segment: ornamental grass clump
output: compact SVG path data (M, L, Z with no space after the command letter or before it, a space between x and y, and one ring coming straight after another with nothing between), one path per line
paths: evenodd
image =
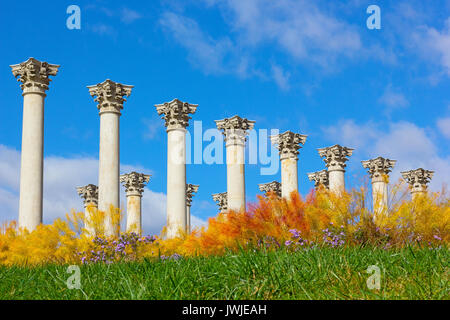
M123 261L158 260L177 260L182 257L220 255L241 250L258 250L271 251L282 250L295 251L311 248L376 247L386 249L393 249L408 246L417 246L434 248L447 247L450 240L450 213L449 198L445 191L430 194L410 200L405 197L405 192L398 187L391 193L391 205L384 212L373 215L366 187L337 195L322 189L309 193L304 199L297 193L292 193L289 199L280 198L273 194L258 198L257 204L250 204L248 210L244 212L229 211L210 218L206 227L194 229L190 235L180 232L180 236L170 239L165 239L164 228L160 236L142 236L136 233L123 233L116 237L104 237L101 220L111 215L120 223L120 210L112 208L109 213L90 212L90 219L95 222L94 234L84 229L85 214L73 212L64 219L57 219L52 225L40 225L34 232L18 229L14 222L4 225L0 232L0 265L22 265L114 263Z

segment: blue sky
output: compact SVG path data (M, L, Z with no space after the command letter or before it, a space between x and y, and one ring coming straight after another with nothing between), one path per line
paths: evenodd
M302 194L308 193L313 186L305 174L325 168L316 149L338 143L356 149L348 164L347 183L349 187L362 185L367 177L359 161L379 156L399 160L392 179L398 179L400 171L421 167L437 171L430 187L437 190L450 179L450 1L320 1L218 0L190 1L59 1L40 3L34 1L2 2L0 9L1 48L0 53L0 106L3 115L0 126L0 206L5 209L0 220L15 219L17 215L22 115L21 91L8 66L32 57L62 66L51 84L45 107L45 178L44 213L46 223L73 208L82 209L82 203L75 191L76 186L97 182L99 115L86 87L108 79L136 86L125 105L121 119L121 171L139 170L153 175L144 195L144 225L147 232L157 232L165 222L166 135L162 120L158 118L154 105L177 98L200 105L192 120L202 121L203 129L214 128L214 121L237 114L256 121L255 129L291 130L309 136L299 156L299 187ZM200 184L199 193L195 196L192 209L197 225L218 211L210 194L226 191L226 165L191 165L187 166L188 183ZM247 200L252 203L260 193L256 184L280 179L280 172L272 176L260 176L261 165L247 165L246 170ZM72 4L81 7L81 30L70 30L66 27L67 7ZM381 30L368 30L366 7L376 3L381 9Z

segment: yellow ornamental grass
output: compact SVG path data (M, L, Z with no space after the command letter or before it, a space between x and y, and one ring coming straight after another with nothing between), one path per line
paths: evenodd
M323 189L312 192L304 199L294 192L289 199L278 198L275 194L270 194L266 197L260 197L257 204L250 204L248 212L236 212L230 211L209 219L207 227L196 229L189 235L180 231L180 236L173 239L165 239L165 227L159 237L140 236L139 233L123 233L118 237L103 237L105 221L111 221L115 227L119 228L122 215L119 209L111 208L107 213L99 211L94 207L87 207L87 215L73 211L63 220L58 218L52 225L40 225L34 232L18 229L15 222L4 224L0 231L0 265L26 265L90 263L126 261L136 261L146 258L170 257L174 255L195 256L220 255L229 250L237 251L241 248L263 247L269 250L277 250L294 240L313 245L349 246L374 245L386 248L417 244L427 246L447 246L450 240L450 215L449 198L445 190L408 201L404 186L395 185L391 190L390 198L391 206L375 216L372 212L367 188L362 188L338 195Z

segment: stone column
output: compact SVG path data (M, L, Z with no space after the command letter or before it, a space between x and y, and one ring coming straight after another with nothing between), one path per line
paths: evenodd
M311 173L308 173L308 177L310 181L314 181L314 186L317 192L321 187L327 189L329 188L329 174L327 170L322 170L320 171L315 172Z
M29 231L33 231L43 220L43 155L44 113L44 100L46 96L46 92L49 88L50 79L49 76L55 76L60 66L39 61L33 58L29 58L28 60L22 63L10 66L13 74L21 84L23 99L23 118L22 141L21 160L20 183L19 220L19 228L25 228Z
M191 214L190 210L192 202L193 194L198 192L199 185L187 184L186 187L186 230L187 234L191 234Z
M217 204L219 208L219 212L222 213L226 213L226 212L228 209L228 199L227 192L223 192L223 193L212 194L212 197L213 199Z
M163 104L155 105L158 115L162 115L162 119L164 119L168 134L167 165L167 238L175 238L180 232L185 232L186 228L186 128L190 119L189 114L194 114L198 106L175 99L171 101Z
M100 118L100 136L99 159L99 177L98 190L99 194L98 203L98 209L106 213L105 222L105 236L118 236L120 229L120 225L113 220L110 213L112 207L119 209L120 205L119 190L120 192L119 173L120 167L119 136L119 121L125 100L123 96L130 96L133 86L119 84L108 79L101 83L88 87L91 96L96 98L93 100L98 103L98 107Z
M413 200L421 196L426 195L428 190L427 186L433 177L434 171L424 170L426 169L419 168L419 169L407 171L405 172L401 172L402 177L406 180L410 187L411 193Z
M345 163L348 159L349 156L351 156L354 149L349 148L338 145L335 145L330 147L318 149L319 154L323 159L325 163L328 170L329 178L329 189L333 192L338 194L345 191L345 169L346 165Z
M249 130L253 129L255 121L252 121L236 116L215 121L218 129L223 131L225 137L226 147L227 179L227 197L228 209L237 211L246 210L245 195L245 146L246 136Z
M303 145L306 141L307 136L291 132L292 131L286 131L286 132L275 136L271 136L271 140L274 145L276 145L279 151L281 164L281 179L282 197L289 198L292 192L298 192L298 159L299 149L301 148L300 144Z
M274 181L267 183L258 185L260 190L260 191L265 192L265 196L269 196L270 194L271 193L278 197L281 197L282 192L281 189L281 183L280 183L276 181Z
M98 186L91 184L82 187L78 187L77 190L78 193L83 200L85 210L84 223L86 231L92 236L96 235L94 222L92 216L95 212L97 208L98 204Z
M395 166L396 160L386 159L382 157L379 157L371 160L361 161L364 168L368 169L369 174L371 179L372 187L373 209L375 214L387 213L388 207L388 190L389 174L394 166Z
M127 200L127 215L126 232L129 233L133 232L141 235L142 227L142 216L141 203L143 191L145 186L150 180L150 175L140 173L132 172L131 173L120 175L120 181L125 188Z

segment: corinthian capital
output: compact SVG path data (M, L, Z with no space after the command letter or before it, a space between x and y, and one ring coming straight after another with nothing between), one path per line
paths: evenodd
M276 196L281 197L281 183L280 183L276 181L274 181L267 183L258 185L260 190L260 191L265 192L266 196L271 192L275 194Z
M183 102L177 99L172 100L172 101L161 104L155 105L158 115L162 115L162 119L164 119L167 130L174 129L182 128L186 128L189 124L189 114L195 114L198 105L194 104L191 104L187 102Z
M141 173L132 172L130 173L121 175L120 177L120 181L123 185L125 187L126 195L129 196L142 196L146 183L148 183L150 179L150 175L143 174Z
M90 205L92 205L97 206L98 202L98 188L96 185L90 184L83 187L78 187L77 190L78 193L83 200L85 206Z
M351 155L354 149L349 148L338 145L335 145L330 147L318 149L319 154L323 159L329 171L344 171L346 166L345 162L346 162Z
M290 131L286 131L285 133L280 134L270 137L272 144L276 145L280 155L280 160L289 158L298 159L297 157L299 153L299 149L301 148L300 144L303 145L306 141L307 135L297 134L299 133L294 133Z
M30 93L34 93L45 94L45 91L49 89L49 84L51 80L48 76L55 76L57 73L60 66L39 61L33 58L30 58L26 61L15 65L11 65L13 75L14 75L21 84L20 86L23 91L23 94Z
M427 185L431 180L433 176L434 172L434 171L425 170L421 168L404 172L401 172L402 177L407 181L410 186L411 190L412 193L419 192L425 192L427 189Z
M310 181L314 181L315 190L320 188L320 186L324 186L327 190L329 187L329 175L327 170L322 170L320 171L315 172L311 173L308 173L308 177Z
M215 202L216 202L219 207L220 212L223 212L227 210L228 208L227 192L222 192L224 193L212 194L212 197Z
M187 184L186 185L186 205L190 207L192 202L193 194L198 192L199 185Z
M103 82L92 86L88 86L89 92L92 97L95 97L94 101L98 103L99 114L109 112L121 114L121 110L123 109L123 103L127 100L123 96L129 97L134 86L117 83L108 79Z
M396 160L392 160L381 157L377 157L377 158L369 160L363 161L362 162L363 167L367 169L372 180L372 182L383 181L387 182L387 175L391 172L393 167L395 166Z
M215 120L217 128L220 130L223 130L223 134L227 143L235 143L244 144L246 140L246 136L249 130L253 129L255 122L235 115L233 117L220 120Z

